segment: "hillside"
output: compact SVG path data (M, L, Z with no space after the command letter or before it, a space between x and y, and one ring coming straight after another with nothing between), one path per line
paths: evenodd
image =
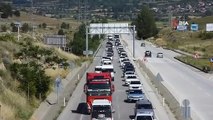
M199 24L199 28L200 30L196 32L187 31L183 32L171 30L170 28L164 28L159 32L158 37L158 38L153 41L153 42L159 46L160 46L171 49L176 49L189 53L193 55L197 54L199 58L198 59L194 59L194 56L181 57L180 59L185 61L196 66L201 69L205 66L209 66L209 58L211 58L213 53L213 33L211 32L204 32L205 30L205 24L207 23L211 23L213 20L213 16L209 16L211 17L208 17L193 19L189 22L191 23L193 22Z
M69 64L74 64L76 67L78 63L82 61L82 58L70 53L69 54L58 49L47 46L42 43L43 35L48 34L53 34L57 32L62 22L66 22L70 24L70 29L65 30L71 37L78 27L79 23L72 20L60 20L39 16L34 15L34 25L38 25L43 23L47 23L47 28L36 28L34 32L36 33L34 40L32 37L32 31L24 33L21 31L20 41L17 41L17 32L11 32L10 23L17 21L21 21L21 23L31 23L31 19L30 15L26 13L22 13L20 17L14 17L6 19L1 19L0 25L7 25L7 32L0 32L0 56L1 54L0 63L0 100L1 110L0 119L9 120L28 120L34 110L40 103L39 99L43 100L46 96L54 87L54 81L57 75L61 75L61 77L65 77L70 71L74 66L70 67ZM36 81L40 79L40 83ZM42 88L38 87L42 85Z

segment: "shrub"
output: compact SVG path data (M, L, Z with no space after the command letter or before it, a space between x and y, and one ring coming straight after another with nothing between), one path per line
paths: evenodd
M202 40L211 39L213 38L213 32L200 32L198 36L198 37L202 39Z

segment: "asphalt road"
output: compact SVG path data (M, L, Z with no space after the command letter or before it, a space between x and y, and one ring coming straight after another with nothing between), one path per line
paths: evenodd
M213 89L213 84L212 75L202 73L202 72L182 63L178 61L173 58L174 56L179 55L178 54L169 50L165 50L161 48L157 48L151 44L147 42L146 43L146 47L140 47L141 41L136 40L135 46L135 58L138 59L143 59L144 54L145 50L151 50L152 52L153 57L151 58L147 58L146 64L151 70L154 74L160 73L164 80L163 83L165 85L181 104L183 99L189 99L190 101L190 106L192 111L191 114L193 119L196 120L211 120L213 117L213 92L212 87ZM132 52L133 47L132 46L132 40L130 35L124 35L122 36L128 45L128 47L127 45L128 50ZM164 58L156 58L156 54L159 52L163 52L164 56Z
M114 68L116 72L115 75L115 79L114 83L115 87L115 91L113 94L113 108L115 109L115 113L113 115L114 120L130 120L132 117L134 110L134 103L127 103L125 102L127 95L126 97L126 93L127 87L123 87L122 75L122 71L120 67L119 68L118 55L116 50L114 47L114 58L113 62ZM86 109L86 96L83 92L83 87L86 80L85 79L85 75L84 75L73 94L64 110L63 111L58 118L58 120L90 120L90 115L88 115L84 114ZM154 93L150 92L148 98L150 98L154 100L155 104L152 105L156 108L155 110L156 114L156 118L158 118L158 120L170 120L166 112L158 100ZM94 67L97 65L100 65L100 59L104 53L105 46L105 45L103 45L104 47L100 48L100 49L91 66L88 70L89 71L94 71ZM145 79L142 75L138 69L136 69L137 73L140 78L141 79ZM146 91L151 91L151 89L146 87L149 90L143 90ZM149 85L145 83L144 83L147 87Z

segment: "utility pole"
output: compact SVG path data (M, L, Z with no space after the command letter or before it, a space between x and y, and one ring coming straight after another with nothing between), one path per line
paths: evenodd
M169 15L169 23L168 23L171 28L172 28L172 12L170 10Z
M133 58L135 58L135 25L133 25Z
M34 31L34 20L33 13L34 9L33 4L33 0L31 0L31 13L32 25L32 34L33 40L35 38Z
M88 57L88 26L86 24L86 57Z
M81 14L82 16L81 11L81 0L78 0L78 22L82 21L81 20Z

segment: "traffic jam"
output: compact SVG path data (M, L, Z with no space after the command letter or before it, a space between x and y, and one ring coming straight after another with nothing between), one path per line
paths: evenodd
M87 110L88 114L92 115L91 116L91 120L113 120L113 115L116 111L113 108L112 94L116 91L115 87L116 87L113 83L116 73L114 70L113 64L113 60L117 60L123 73L122 76L123 83L123 87L127 88L126 94L126 98L125 102L130 103L134 103L134 114L133 118L130 119L135 120L154 120L155 118L154 110L151 101L148 99L143 91L143 86L141 81L139 77L137 76L134 65L133 65L128 57L127 53L125 49L120 40L120 36L116 34L114 35L107 35L107 40L104 54L103 55L100 62L100 65L96 66L95 65L94 71L86 73L86 82L84 86L84 92L86 96ZM117 50L117 53L119 57L118 59L114 59L114 50Z

